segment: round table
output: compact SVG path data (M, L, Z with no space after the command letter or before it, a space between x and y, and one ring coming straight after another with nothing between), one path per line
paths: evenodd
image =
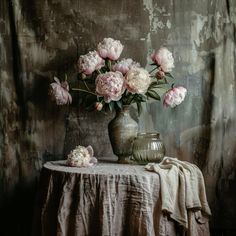
M64 160L45 163L41 173L38 197L36 202L33 235L54 236L83 236L88 235L101 236L119 236L124 235L131 236L176 235L175 223L162 214L161 210L160 187L159 175L155 173L146 171L142 165L135 165L119 164L108 162L100 162L94 166L86 168L67 167Z

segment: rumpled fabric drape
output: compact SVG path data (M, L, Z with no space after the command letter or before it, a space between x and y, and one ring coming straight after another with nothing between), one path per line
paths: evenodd
M136 165L127 165L107 163L99 163L93 167L85 168L67 167L63 161L47 162L43 168L41 173L39 191L37 200L35 204L35 215L32 236L133 236L177 236L174 221L168 218L167 214L162 214L161 208L160 187L160 179L158 175L144 170L144 166Z
M173 220L177 221L181 225L187 230L187 229L191 228L191 220L189 217L189 213L191 216L194 212L196 219L200 219L205 216L208 217L212 214L208 204L206 195L204 179L202 173L199 168L195 165L185 161L181 161L176 158L169 157L165 157L160 164L152 163L147 164L145 168L150 171L153 171L159 174L161 183L162 211L167 212ZM187 235L195 235L194 229L189 230Z

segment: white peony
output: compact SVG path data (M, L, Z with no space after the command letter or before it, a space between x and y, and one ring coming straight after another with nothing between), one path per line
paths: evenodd
M127 90L132 93L145 94L151 82L151 79L149 74L148 71L142 68L132 68L132 69L128 71L125 78L125 82Z
M119 40L115 40L111 38L104 38L103 41L98 44L97 49L98 52L101 57L105 59L106 58L108 58L112 60L116 60L120 57L121 53L122 52L124 47Z
M68 166L77 167L87 167L91 166L97 162L97 160L94 156L93 158L93 150L91 146L86 147L82 146L78 146L73 150L71 151L67 158L67 164Z
M167 72L171 72L174 67L174 59L171 52L166 48L164 47L162 47L152 55L152 59L156 64L160 66L162 71Z

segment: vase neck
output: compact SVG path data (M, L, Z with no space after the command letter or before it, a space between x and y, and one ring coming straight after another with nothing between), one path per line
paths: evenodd
M117 109L116 112L117 116L119 114L129 114L129 107L131 106L128 105L123 106L121 109Z

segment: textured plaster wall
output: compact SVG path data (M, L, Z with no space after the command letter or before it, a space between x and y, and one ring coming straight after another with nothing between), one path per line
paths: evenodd
M37 180L42 164L49 160L62 159L67 152L77 144L93 144L97 156L112 155L106 128L112 115L93 114L85 113L75 107L57 107L48 100L47 89L54 75L62 77L66 72L70 80L76 82L76 60L78 56L96 47L97 43L105 37L111 37L121 40L125 46L122 57L132 57L148 69L150 61L149 53L162 45L166 46L173 52L175 59L174 75L178 84L184 85L188 90L188 96L182 105L173 110L163 108L161 103L154 102L144 106L144 112L139 120L140 131L157 131L161 133L167 149L167 154L196 163L204 173L208 197L213 213L211 225L215 235L235 235L236 205L236 155L236 141L235 48L236 3L232 0L162 0L158 1L150 0L99 0L42 0L38 1L26 0L0 0L0 226L0 235L16 235L20 232L27 236L30 229L33 202ZM12 221L16 227L1 227Z

